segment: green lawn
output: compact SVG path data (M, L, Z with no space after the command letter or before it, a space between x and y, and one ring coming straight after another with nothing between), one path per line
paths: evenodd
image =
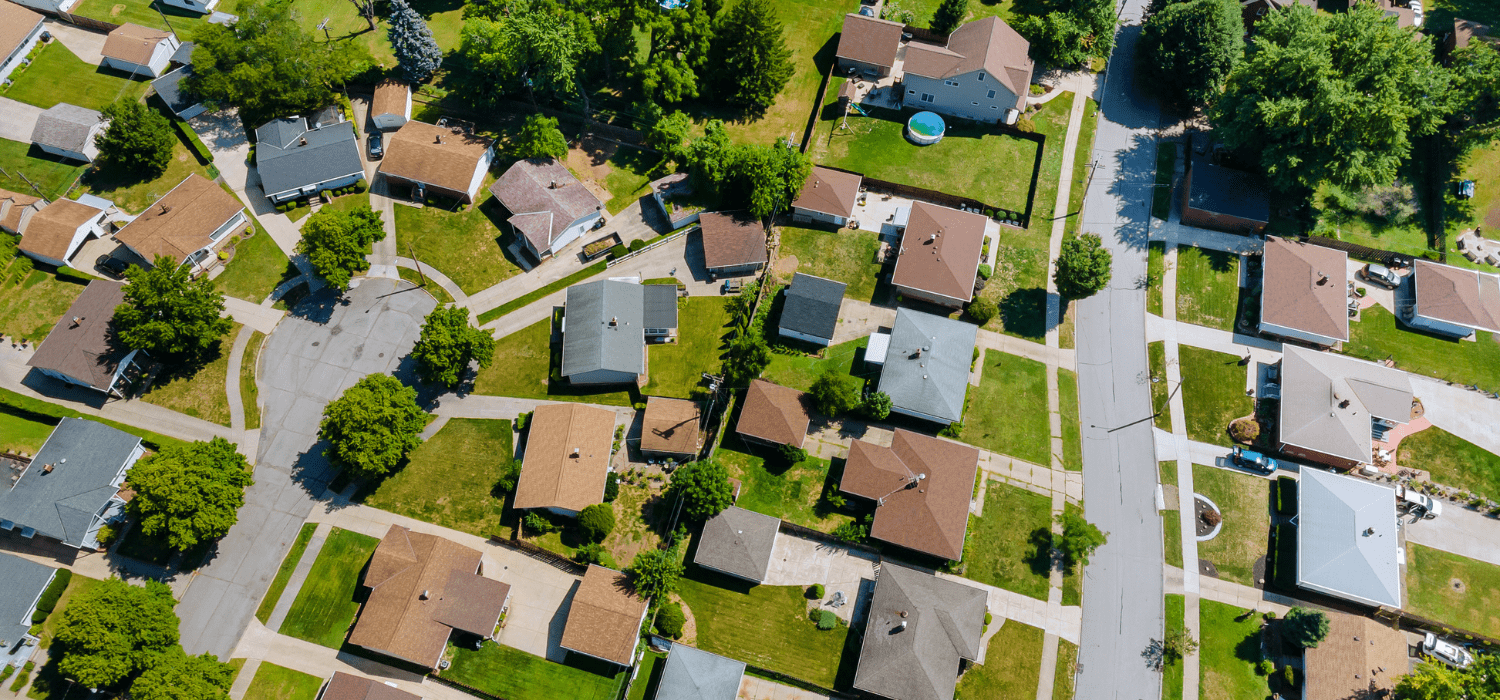
M1233 332L1237 311L1239 292L1239 255L1189 246L1177 246L1176 320Z
M277 573L256 612L257 619L263 624L267 623L297 565L302 557L317 527L317 523L305 523L284 559Z
M678 301L679 323L677 343L652 345L649 351L649 383L641 390L644 395L689 398L693 389L703 383L702 373L718 374L726 329L730 324L730 314L725 305L726 297L700 296Z
M266 335L258 331L253 331L242 357L240 375L240 395L243 408L246 429L255 430L260 428L260 407L258 401L258 387L256 380L259 359Z
M1460 170L1458 178L1472 180L1476 183L1475 196L1472 200L1457 200L1450 189L1446 197L1448 261L1453 264L1471 265L1456 247L1456 236L1464 230L1484 225L1484 221L1500 212L1500 139L1471 149L1458 165ZM1483 21L1474 14L1490 3L1465 2L1466 8L1460 17ZM1490 22L1500 22L1500 11L1493 7L1485 7L1483 11L1491 12L1494 19ZM1436 16L1442 12L1445 2L1440 2L1432 14L1434 21L1443 21Z
M1432 480L1445 485L1466 489L1493 499L1500 499L1500 457L1455 435L1436 427L1431 427L1403 439L1399 446L1397 461L1402 467L1429 470Z
M1007 619L988 643L985 664L972 666L960 680L954 696L955 700L970 700L1029 699L1035 697L1040 670L1044 636L1043 630Z
M411 453L407 465L380 483L376 491L364 500L365 505L487 538L498 530L505 503L504 494L496 494L495 487L513 454L512 425L508 420L465 419L455 418Z
M865 348L868 342L867 336L833 346L823 351L823 358L799 354L773 351L771 362L762 373L761 377L778 384L803 391L809 390L818 377L830 369L840 374L854 374L862 377L863 367L856 374L854 364L855 359L862 356L861 349Z
M211 179L207 166L203 166L180 139L174 142L172 156L167 167L160 175L150 179L143 179L140 173L103 165L85 174L80 183L80 190L114 202L117 207L127 212L140 213L178 185L191 174L195 173Z
M1259 642L1261 618L1254 614L1241 623L1235 620L1247 611L1237 607L1201 598L1199 605L1200 644L1199 653L1200 666L1199 697L1249 699L1270 698L1272 691L1267 677L1257 674L1256 666L1261 659Z
M607 269L607 261L601 260L568 276L550 283L540 288L477 315L479 324L483 325L529 305L552 294L565 289L603 272Z
M334 527L327 538L280 630L281 634L312 642L334 649L340 648L359 608L355 599L361 573L379 542L376 538Z
M452 666L440 675L506 700L552 700L558 698L585 700L614 700L626 680L626 672L622 670L611 677L570 665L556 663L511 647L488 641L477 651L465 646L451 646Z
M697 623L697 648L827 687L834 686L849 629L841 623L832 630L820 631L808 617L805 588L798 586L747 586L742 582L691 565L687 574L681 579L678 593Z
M1075 696L1075 686L1077 667L1078 646L1066 640L1059 639L1056 665L1055 670L1052 700L1072 700Z
M1183 568L1183 551L1179 510L1174 509L1161 511L1164 541L1164 558L1166 564L1179 568Z
M983 517L970 516L969 532L964 553L965 577L1043 600L1048 596L1051 537L1051 498L992 480L987 485Z
M227 295L258 304L273 292L289 273L289 259L270 236L257 225L254 234L248 238L241 238L234 246L233 258L226 264L224 272L214 279L215 287Z
M641 659L638 670L628 693L627 700L645 700L655 669L666 656L648 651Z
M783 225L780 229L780 258L795 257L797 261L797 272L846 283L845 297L864 302L873 302L882 265L874 261L879 249L879 235L877 231L841 229L836 232Z
M0 413L0 452L23 453L34 456L40 449L56 425L4 413Z
M1182 700L1183 693L1184 669L1182 660L1164 662L1162 681L1162 700ZM1180 594L1166 594L1165 599L1165 629L1167 633L1184 630L1185 596Z
M891 16L889 8L898 8L911 11L913 15L913 25L921 27L930 27L933 15L940 4L939 0L897 0L886 4L887 12L886 18L895 21L902 21ZM1009 22L1012 20L1012 6L1015 0L975 0L969 3L969 11L964 22L968 22L991 16L997 16Z
M364 46L380 65L390 68L395 65L394 53L388 40L388 12L382 6L376 9L376 31L370 31L368 23L357 12L352 4L339 0L295 0L291 5L292 13L306 31L322 40L324 33L315 27L327 17L329 35L336 41L351 41ZM438 45L447 53L459 48L463 3L452 0L417 0L409 5L423 16Z
M1164 271L1164 244L1160 242L1149 242L1148 246L1147 291L1147 312L1159 316L1163 315L1162 283Z
M1407 609L1415 613L1492 637L1500 634L1500 567L1484 562L1441 551L1413 543L1407 543Z
M1062 426L1063 449L1062 460L1064 468L1071 471L1082 471L1080 411L1078 401L1077 374L1071 370L1059 368L1057 378Z
M9 342L19 339L40 343L87 285L81 280L69 277L60 277L41 269L33 269L23 275L27 263L18 258L0 260L0 290L0 334Z
M1165 142L1160 145L1157 154L1155 181L1157 187L1153 188L1152 207L1152 215L1159 219L1165 220L1169 218L1173 188L1169 187L1172 183L1177 153L1177 142Z
M229 359L234 341L241 329L241 324L235 323L231 331L218 340L217 348L209 351L203 364L196 367L167 366L155 379L150 390L139 399L191 416L227 426L231 423L226 387Z
M1148 355L1150 366L1150 376L1153 407L1153 412L1156 416L1155 421L1156 427L1171 431L1170 394L1167 376L1165 369L1165 355L1164 342L1160 341L1148 342Z
M1091 175L1095 170L1092 148L1096 136L1098 104L1094 99L1087 97L1076 149L1068 209L1064 212L1054 212L1054 216L1063 215L1068 216L1064 235L1073 235L1079 233L1078 229L1081 222L1081 210L1083 201Z
M416 208L398 205L395 209L395 224L399 254L404 257L412 257L435 268L451 279L466 294L473 294L520 273L520 269L508 256L504 248L513 234L501 232L508 215L494 197L482 192L482 202L463 211L453 212L437 207Z
M656 172L657 167L662 164L663 158L651 152L606 142L612 152L605 161L610 169L602 181L594 178L611 196L606 202L606 208L611 215L618 213L650 192L649 184L651 180L664 174Z
M401 267L397 270L401 279L421 287L435 299L440 307L454 302L453 297L439 284L423 277L416 269Z
M496 361L490 367L480 371L475 381L474 393L478 394L627 406L631 404L631 393L613 387L601 388L574 388L561 381L554 390L548 381L552 360L550 344L550 320L545 320L497 340Z
M325 679L262 661L251 683L242 700L314 700Z
M1380 361L1392 356L1398 369L1466 385L1475 385L1490 391L1500 390L1500 344L1494 334L1478 330L1476 341L1454 341L1414 331L1399 323L1394 315L1382 307L1375 306L1362 310L1360 322L1350 322L1350 340L1343 345L1343 353L1373 361Z
M118 24L128 22L161 29L174 29L183 41L187 41L208 24L206 15L165 5L151 0L82 0L73 10L74 14ZM241 14L240 0L224 0L215 7L215 11L236 14ZM164 13L170 21L170 28L160 15Z
M119 99L138 100L144 95L150 84L148 80L131 80L127 74L89 64L80 59L58 40L44 46L29 66L18 68L11 76L12 84L2 96L46 109L61 102L91 109L99 110Z
M741 480L742 490L736 506L825 532L830 532L841 524L851 521L852 517L821 505L821 498L829 479L830 461L813 457L786 468L778 456L772 456L769 465L765 459L746 450L753 449L768 452L766 448L750 448L734 433L715 454L715 459L724 465L730 477Z
M1197 544L1198 557L1213 562L1221 578L1250 586L1256 585L1253 575L1253 566L1256 560L1267 555L1270 532L1270 492L1272 481L1224 469L1198 465L1193 467L1194 489L1218 505L1224 518L1220 532L1214 539Z
M996 303L1000 313L984 326L985 329L1044 343L1046 330L1046 286L1048 263L1047 237L1038 226L1030 230L1001 227L995 252L993 275L979 295Z
M61 198L74 181L86 170L87 166L55 158L28 143L0 139L0 184L0 188L19 193L41 196L50 200ZM27 180L39 186L40 192L33 190Z
M980 386L970 388L961 440L984 449L1018 458L1041 466L1050 466L1050 447L1051 433L1048 413L1040 408L1047 406L1046 365L1037 361L987 349L982 358L983 365Z
M1253 399L1245 395L1246 369L1238 364L1240 357L1184 345L1179 347L1180 373L1183 378L1182 395L1188 435L1191 439L1229 447L1233 444L1227 431L1230 423L1238 418L1250 415L1253 409Z

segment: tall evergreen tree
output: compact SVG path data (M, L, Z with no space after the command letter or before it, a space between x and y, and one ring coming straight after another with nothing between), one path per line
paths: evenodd
M1168 103L1189 108L1209 104L1218 94L1224 82L1243 54L1243 29L1240 4L1235 0L1192 0L1168 5L1145 22L1139 47L1147 83Z
M961 25L969 10L969 0L942 0L933 17L931 29L944 34L950 34Z
M721 18L716 30L711 55L715 58L712 62L718 71L721 95L728 103L762 111L772 106L794 71L784 36L784 28L769 0L741 0Z
M403 76L406 80L416 83L424 82L440 67L443 52L435 40L425 20L404 0L389 0L391 9L388 36Z

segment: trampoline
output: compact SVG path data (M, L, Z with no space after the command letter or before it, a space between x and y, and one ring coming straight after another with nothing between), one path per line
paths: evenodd
M931 145L941 141L945 132L945 124L942 118L934 112L924 111L913 115L908 122L906 132L907 138L917 145Z

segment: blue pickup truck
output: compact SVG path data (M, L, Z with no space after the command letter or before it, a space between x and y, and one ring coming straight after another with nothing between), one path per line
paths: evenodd
M1266 474L1274 473L1278 469L1279 465L1276 460L1260 453L1244 449L1238 446L1233 448L1231 457L1234 464L1241 467Z

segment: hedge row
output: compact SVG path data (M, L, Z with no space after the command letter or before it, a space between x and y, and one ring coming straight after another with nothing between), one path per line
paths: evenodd
M353 184L339 188L329 190L335 197L353 194L362 194L368 191L368 186L364 180L360 180ZM285 213L304 206L310 206L312 199L306 198L284 202L276 205L277 211Z
M174 125L182 136L184 140L203 164L209 164L213 162L213 154L193 130L187 122L179 120L173 120Z
M1290 516L1297 514L1297 494L1298 482L1290 477L1282 476L1277 478L1276 499L1276 509L1278 514Z
M32 624L41 624L55 608L57 603L71 580L72 572L67 569L59 569L51 582L39 598L32 619Z

